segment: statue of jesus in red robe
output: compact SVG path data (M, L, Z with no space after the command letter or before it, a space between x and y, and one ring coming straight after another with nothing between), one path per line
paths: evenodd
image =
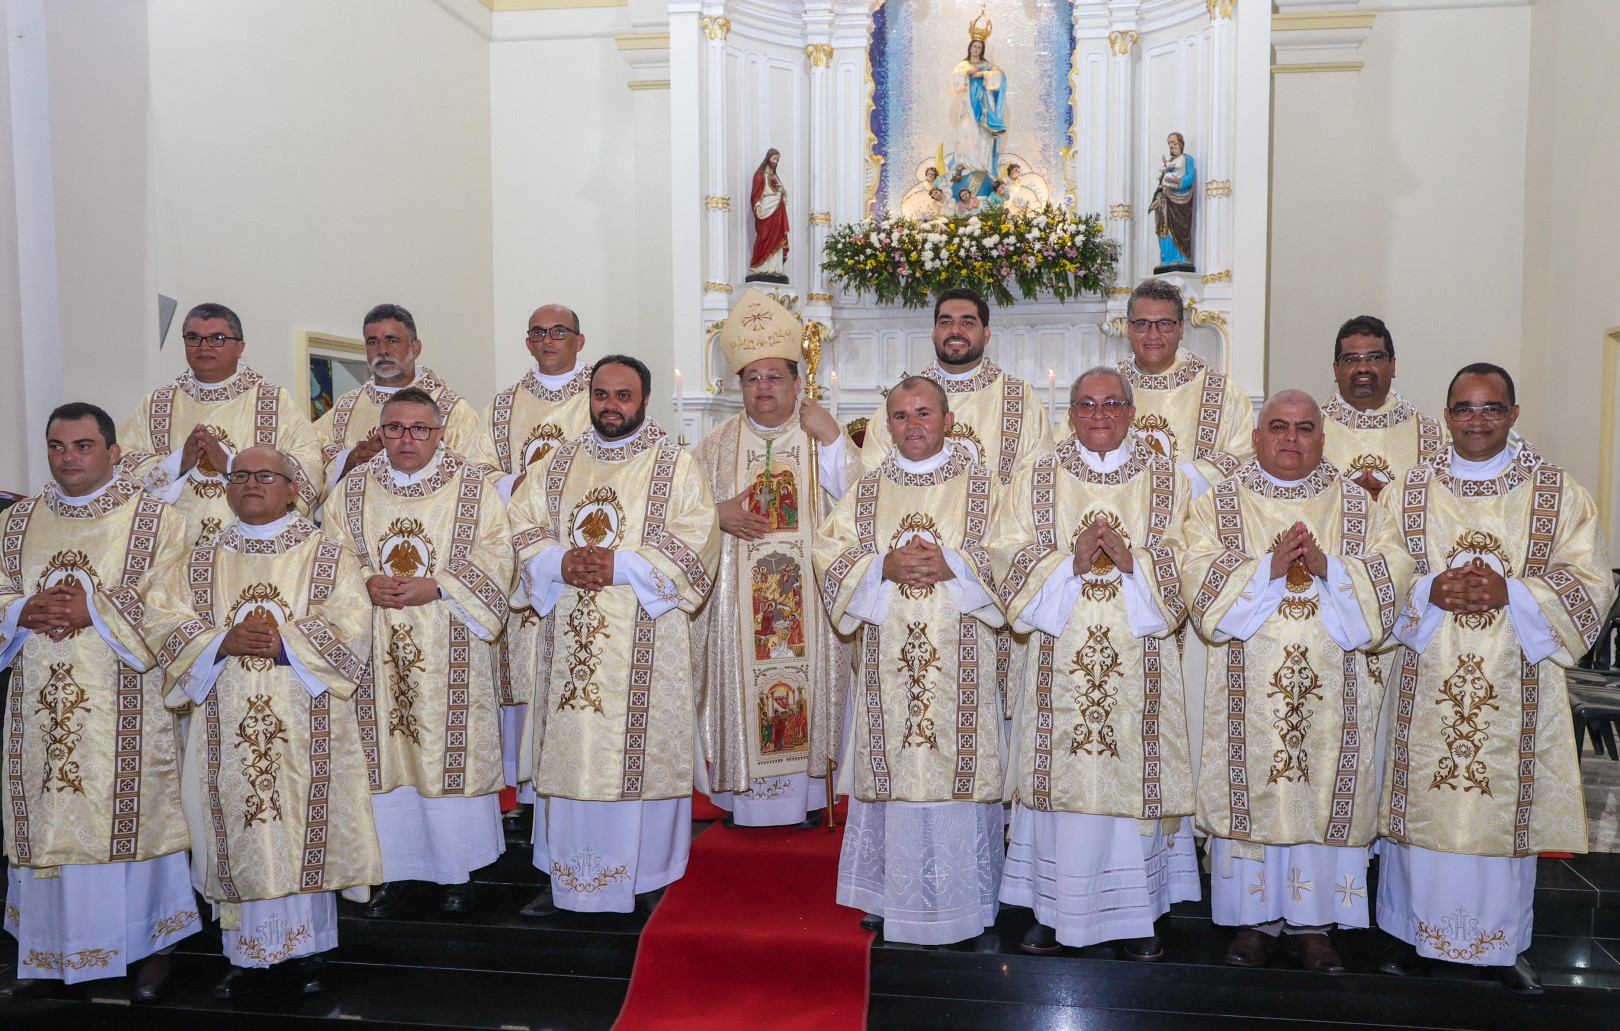
M754 174L750 197L755 226L755 241L745 282L787 283L786 258L788 251L788 221L786 207L786 193L777 174L781 152L771 147Z

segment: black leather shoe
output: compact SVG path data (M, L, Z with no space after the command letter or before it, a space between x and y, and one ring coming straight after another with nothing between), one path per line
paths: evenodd
M649 916L654 912L664 895L665 889L661 888L637 895L635 903L637 911Z
M254 980L255 971L251 968L232 966L226 975L213 987L212 994L215 999L226 1000L242 997Z
M1393 939L1388 945L1378 968L1381 973L1403 977L1412 977L1422 973L1423 961L1413 946L1398 939Z
M821 811L809 814L803 821L790 825L795 828L804 829L814 829L824 826L824 816Z
M142 963L132 985L130 999L133 1004L152 1004L160 1001L170 978L172 967L169 955L158 953L150 956Z
M1235 935L1224 957L1224 962L1228 965L1244 967L1257 967L1264 966L1277 945L1277 936L1268 935L1254 927L1243 927Z
M533 825L533 806L528 804L520 804L503 816L503 832L508 841L522 840L527 842L532 837Z
M1126 959L1139 962L1155 962L1162 959L1164 952L1161 940L1156 934L1142 938L1126 940L1121 943L1121 950Z
M475 903L476 891L474 883L469 880L461 884L448 886L445 893L441 906L442 911L448 914L464 914L472 911Z
M1501 968L1501 981L1512 992L1525 995L1543 995L1543 988L1537 972L1525 954L1520 954L1513 966Z
M315 994L323 991L326 966L324 959L319 955L311 955L298 958L287 963L285 971L286 982L292 990L302 994Z
M408 893L407 883L403 882L387 882L378 886L372 893L370 900L361 910L363 916L376 919L389 918L397 915L405 905Z
M1062 947L1056 936L1055 928L1036 922L1020 941L1020 951L1038 955L1048 955L1058 953Z
M735 821L734 817L731 813L727 813L722 817L721 822L724 827L736 829L738 826Z
M520 914L527 917L547 917L557 913L558 909L554 902L551 889L548 885L527 904L520 908Z
M871 914L863 918L860 922L860 927L864 930L881 933L884 925L884 919L881 915Z
M39 997L47 993L52 986L61 983L55 979L37 978L22 978L0 988L0 1001L20 1001L26 999Z

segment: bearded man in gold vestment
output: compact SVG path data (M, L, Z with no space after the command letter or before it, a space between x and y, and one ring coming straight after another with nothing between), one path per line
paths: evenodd
M858 633L859 668L851 765L855 784L839 865L837 902L868 913L862 924L894 941L941 945L976 937L995 921L1003 856L1001 704L991 686L992 630L1004 623L985 544L996 514L994 476L966 447L949 441L953 420L945 390L931 379L914 375L903 380L887 395L887 428L896 448L851 488L822 527L815 546L815 566L827 607L839 632Z
M727 813L728 826L815 825L827 799L828 758L837 761L850 674L850 642L834 633L814 584L812 559L815 530L859 470L857 450L834 418L814 401L800 398L803 324L770 296L751 288L738 302L719 333L719 345L741 386L745 411L719 424L693 450L716 498L722 538L720 569L712 596L694 621L694 669L699 695L700 739L710 799Z
M134 1002L154 1002L164 988L172 944L201 928L187 872L188 834L181 808L177 717L163 705L163 676L142 636L146 612L141 599L156 578L185 557L188 530L183 514L152 497L117 468L121 455L110 416L92 404L74 403L57 408L46 423L47 452L54 483L7 511L0 546L0 665L12 666L5 732L8 868L4 927L18 942L18 981L0 991L0 998L21 998L59 980L69 983L123 975L141 960L131 997Z
M546 623L525 764L546 810L535 818L534 864L550 876L550 887L521 911L526 915L546 915L558 908L589 912L628 912L657 903L655 893L683 875L690 846L694 711L691 683L691 616L709 595L720 552L714 504L701 468L661 427L645 418L652 377L641 361L615 354L595 363L591 384L592 430L557 449L519 489L511 511L525 594Z
M1376 828L1374 749L1383 690L1368 671L1369 655L1387 636L1413 567L1393 522L1363 489L1322 459L1322 416L1315 401L1291 389L1268 400L1252 437L1257 457L1191 504L1185 525L1184 587L1191 619L1211 646L1206 674L1203 764L1198 784L1197 823L1210 837L1213 922L1241 927L1225 956L1230 965L1263 965L1282 931L1307 970L1337 974L1345 968L1326 932L1333 927L1368 927L1367 850Z
M250 448L237 456L226 493L237 519L222 530L217 543L198 547L157 582L148 599L146 639L168 674L168 704L192 709L184 761L183 801L194 847L193 881L221 920L223 949L233 968L213 991L217 998L233 998L251 986L251 971L290 962L290 986L307 993L323 989L320 954L338 945L336 892L355 889L360 898L382 875L360 728L351 699L361 680L370 646L371 611L359 565L349 552L293 511L295 464L272 448Z
M1001 901L1034 909L1037 921L1020 947L1038 955L1120 939L1125 957L1152 962L1164 953L1153 924L1176 901L1197 900L1201 892L1192 829L1193 781L1177 633L1186 618L1178 562L1189 485L1169 460L1131 435L1132 390L1116 368L1105 365L1081 375L1070 389L1069 421L1075 432L1017 474L1004 499L991 550L1008 616L1015 628L1034 631L1018 692L1008 777L1015 802Z
M1398 512L1417 575L1399 618L1394 714L1383 793L1378 925L1406 944L1388 959L1386 971L1414 973L1418 957L1497 968L1515 992L1540 993L1539 979L1523 952L1530 946L1537 855L1546 851L1585 852L1589 842L1577 742L1573 737L1564 671L1595 643L1615 594L1600 519L1591 495L1511 430L1518 416L1513 380L1501 367L1482 363L1462 368L1449 387L1446 416L1452 444L1433 464L1411 469L1387 503Z

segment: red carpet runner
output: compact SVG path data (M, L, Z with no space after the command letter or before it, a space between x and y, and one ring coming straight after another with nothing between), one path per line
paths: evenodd
M627 998L614 1031L708 1031L737 1028L769 1028L790 1031L857 1031L865 1027L869 984L869 953L873 935L859 928L860 913L834 903L837 861L843 834L841 804L839 830L783 828L728 829L717 822L694 840L686 876L670 886L641 936Z

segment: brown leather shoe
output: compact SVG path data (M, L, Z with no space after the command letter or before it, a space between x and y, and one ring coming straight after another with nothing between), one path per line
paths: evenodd
M1259 967L1264 966L1277 943L1276 936L1269 935L1253 927L1244 927L1237 932L1224 957L1225 964L1243 967Z
M1324 933L1284 934L1290 952L1297 956L1305 969L1312 972L1329 975L1345 974L1346 967L1328 936Z

